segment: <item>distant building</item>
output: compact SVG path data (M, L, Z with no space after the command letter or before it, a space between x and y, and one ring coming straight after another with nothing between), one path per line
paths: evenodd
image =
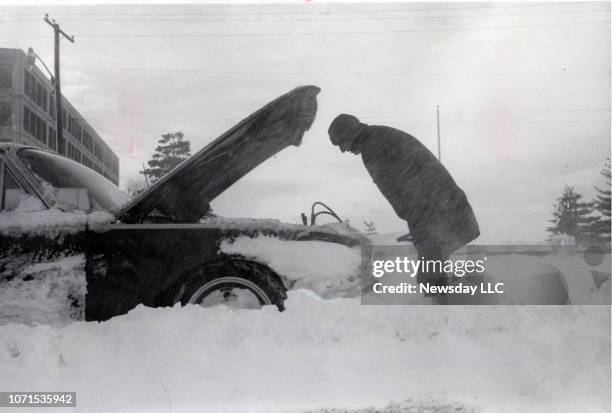
M26 54L21 50L0 48L0 141L15 142L49 149L76 161L96 171L117 185L119 181L119 158L64 96L62 100L63 140L58 140L56 129L55 89L50 80L35 66L28 67L26 63Z

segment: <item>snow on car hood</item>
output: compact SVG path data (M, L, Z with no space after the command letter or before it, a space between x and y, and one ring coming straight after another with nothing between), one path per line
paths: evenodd
M358 230L350 226L348 222L330 223L319 225L309 225L285 223L277 219L269 218L231 218L220 216L209 215L201 219L199 223L211 225L224 230L238 230L244 233L275 234L282 238L303 240L308 239L325 239L330 241L331 236L335 236L335 242L351 245L362 244L370 244L369 239L362 233Z
M118 218L124 222L137 222L155 209L163 214L180 222L197 222L209 209L209 203L216 197L241 178L264 161L290 145L299 146L305 131L311 128L317 109L316 97L320 90L317 86L301 86L271 102L242 121L219 137L197 153L179 165L119 211Z

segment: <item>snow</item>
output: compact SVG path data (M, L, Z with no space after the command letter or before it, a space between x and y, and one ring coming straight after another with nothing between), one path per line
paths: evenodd
M20 195L18 204L14 211L19 212L33 212L42 211L47 208L38 197L25 193Z
M326 412L357 411L458 412L610 412L610 306L368 306L360 304L358 278L361 256L359 248L318 241L288 241L266 236L239 238L221 243L222 252L252 257L267 264L292 284L284 313L269 305L260 310L235 310L225 306L157 308L139 306L127 314L104 322L81 322L86 286L83 255L64 256L54 261L29 264L16 278L5 279L0 287L0 372L0 388L4 391L77 391L77 412ZM486 270L500 279L516 276L525 268L549 262L565 275L572 302L609 302L609 280L597 289L589 271L610 272L609 255L599 266L590 267L580 255L560 254L537 258L514 255L490 257ZM112 214L65 212L54 209L34 213L10 212L0 213L0 234L74 231L88 226L99 229L114 219Z
M211 215L203 218L200 222L225 229L254 230L261 232L271 232L278 233L289 232L294 233L299 232L302 237L312 232L325 233L341 235L352 237L357 239L361 238L365 239L362 233L350 226L347 222L335 223L329 223L321 225L306 225L286 223L276 219L266 218L262 219L254 218L229 218L215 215Z
M31 212L26 209L24 210L6 211L0 212L0 235L9 236L14 236L23 234L36 235L40 235L52 237L60 233L75 233L85 230L88 224L91 228L101 228L106 224L111 222L115 219L113 215L107 212L97 211L90 214L76 210L70 212L66 212L56 208L46 209L41 211Z
M555 412L609 412L610 368L610 308L605 306L507 306L487 307L361 306L358 299L322 299L310 291L290 291L286 311L278 312L272 305L259 310L232 310L224 306L205 308L194 306L155 309L140 306L127 314L102 323L73 323L61 328L43 325L34 327L15 324L0 326L0 371L0 387L5 391L41 390L77 391L77 412L300 412L305 410L383 408L393 401L410 411Z
M111 223L115 220L115 217L111 214L107 212L103 211L94 211L88 215L88 227L93 230L103 229L107 225Z
M206 216L199 222L224 229L236 229L246 231L251 231L255 230L260 231L266 231L278 233L283 232L294 232L304 230L308 230L312 227L302 225L286 223L277 219L267 218L260 219L258 218L230 218L214 215Z
M214 224L223 227L227 226L238 227L262 227L277 228L281 226L295 226L292 224L284 223L278 219L266 218L258 219L260 218L231 218L215 215L209 215L204 217L200 221L201 223Z
M0 282L0 325L10 323L65 325L72 321L84 319L84 307L86 291L86 281L84 269L85 259L84 255L76 255L61 258L52 262L39 263L30 265L24 268L19 275L11 279L5 279Z
M319 241L294 241L282 240L275 237L261 236L253 238L242 236L232 241L224 240L220 247L221 251L227 254L237 254L254 259L267 265L279 275L288 281L293 289L306 288L325 298L355 296L359 295L360 289L360 279L361 251L359 247L351 248L341 244Z
M54 208L37 212L22 212L16 211L0 212L0 234L6 236L26 233L32 235L52 235L56 233L68 232L73 233L84 230L87 223L87 214L79 211L69 212L64 212L58 209Z

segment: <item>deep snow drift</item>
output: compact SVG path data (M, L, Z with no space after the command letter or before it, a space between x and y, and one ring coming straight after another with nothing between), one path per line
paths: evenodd
M358 299L324 300L306 290L290 291L286 312L279 313L272 305L261 310L231 310L223 306L153 309L140 306L126 315L101 323L74 323L63 328L11 324L0 327L0 383L4 391L44 390L49 391L77 391L77 412L127 411L152 412L257 412L300 411L326 408L362 408L410 399L423 406L457 406L489 412L604 412L609 408L610 370L609 306L536 307L532 306L472 307L361 306Z

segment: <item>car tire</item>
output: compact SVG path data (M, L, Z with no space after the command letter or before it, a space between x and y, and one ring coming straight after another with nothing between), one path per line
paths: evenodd
M207 265L191 273L186 279L179 290L179 300L183 305L190 304L197 304L205 306L217 305L216 300L220 300L219 305L235 297L236 293L246 293L241 296L246 297L241 304L250 304L255 298L261 306L266 305L276 305L280 312L284 310L284 302L287 297L285 288L279 276L266 266L258 263L248 261L231 259L217 262ZM236 306L240 308L255 308L253 307L244 307ZM239 298L235 302L241 302Z

